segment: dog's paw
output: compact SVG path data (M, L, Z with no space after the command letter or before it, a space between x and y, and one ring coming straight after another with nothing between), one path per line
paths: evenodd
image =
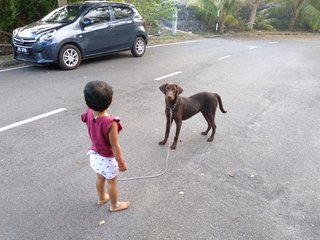
M177 149L176 148L176 145L171 145L170 149L173 150Z
M202 135L207 135L208 132L201 132Z
M165 145L166 141L161 141L157 144L161 145Z
M213 137L209 137L207 140L207 142L212 142L214 138Z

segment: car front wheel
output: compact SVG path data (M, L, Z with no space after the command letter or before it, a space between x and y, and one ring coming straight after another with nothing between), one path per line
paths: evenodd
M141 37L137 37L134 42L133 46L131 50L132 55L136 57L140 57L143 56L146 50L146 44L145 40Z
M63 46L60 50L59 55L59 59L58 64L61 69L67 70L71 70L75 69L80 65L81 61L81 54L79 50L76 46L70 44Z

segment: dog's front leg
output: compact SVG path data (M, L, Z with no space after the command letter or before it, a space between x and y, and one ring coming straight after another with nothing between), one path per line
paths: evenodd
M160 140L159 145L164 145L166 143L169 136L170 128L170 126L172 122L172 120L170 124L170 118L167 114L166 128L164 141L163 139L161 142Z
M171 149L176 149L177 144L179 136L179 135L181 128L182 124L182 120L175 120L176 126L176 131L175 135L174 140L170 148Z

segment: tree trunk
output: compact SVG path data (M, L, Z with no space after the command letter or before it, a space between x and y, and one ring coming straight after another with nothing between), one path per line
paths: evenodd
M220 15L220 16L218 20L218 32L221 34L225 33L224 32L224 19L223 15Z
M248 26L250 30L253 30L253 28L256 16L258 6L259 2L259 0L253 0L251 4L252 6L250 18L248 24Z
M291 16L289 28L288 30L290 31L294 31L296 23L297 17L297 15L294 11L292 15L293 16Z
M58 0L58 6L60 7L68 4L66 3L69 1L65 0Z
M299 7L302 5L305 0L297 0L293 3L292 10L292 14L290 22L289 29L287 30L292 31L294 31L296 25L296 21L300 13L299 11Z

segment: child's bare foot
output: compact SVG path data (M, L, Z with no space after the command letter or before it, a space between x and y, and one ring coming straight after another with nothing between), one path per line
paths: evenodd
M130 205L130 202L118 202L117 206L113 207L114 206L110 206L110 211L113 212L119 211L127 209Z
M103 205L109 201L110 199L108 194L106 194L105 199L101 200L98 200L97 204L100 206Z

